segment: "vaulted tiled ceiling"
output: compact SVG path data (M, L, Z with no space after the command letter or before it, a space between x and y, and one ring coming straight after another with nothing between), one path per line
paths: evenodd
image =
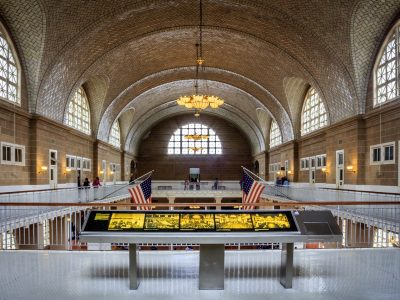
M90 99L94 136L106 141L112 124L118 117L122 125L126 150L134 152L142 134L163 118L184 112L182 108L172 107L177 96L189 93L193 85L195 58L195 45L198 35L199 5L197 0L146 1L118 0L112 1L0 0L0 13L16 45L23 69L27 90L24 101L28 102L30 111L62 123L66 103L78 87L83 85ZM271 118L257 118L257 107L270 114L278 121L285 142L299 136L299 115L305 92L310 85L317 89L325 102L331 124L364 112L366 91L374 59L386 32L399 13L400 4L398 0L377 1L369 0L339 0L335 1L311 0L298 1L276 0L203 0L204 45L205 68L201 75L201 90L208 89L227 101L217 114L235 124L248 135L255 153L265 149L266 126L259 121L270 122Z

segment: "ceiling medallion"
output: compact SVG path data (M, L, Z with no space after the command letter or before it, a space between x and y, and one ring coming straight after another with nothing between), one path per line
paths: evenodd
M176 101L178 105L183 106L189 109L195 109L195 116L198 117L200 116L200 111L210 107L213 109L219 108L225 101L217 96L207 94L203 95L198 93L198 83L200 67L204 68L204 64L205 60L202 55L202 28L203 24L202 17L203 19L202 8L202 0L200 0L199 28L199 40L196 44L196 71L194 85L194 94L189 96L183 96L179 97Z

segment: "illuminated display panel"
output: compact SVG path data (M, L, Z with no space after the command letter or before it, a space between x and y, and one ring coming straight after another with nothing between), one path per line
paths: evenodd
M225 214L217 213L219 214L215 214L215 218L216 230L219 231L245 230L252 230L253 228L251 217L251 215L247 213L243 214L237 214L233 213Z
M268 231L273 230L278 228L285 229L290 229L291 225L288 218L285 214L278 214L260 213L256 213L251 215L252 219L255 232L256 231Z
M194 211L190 212L168 211L153 211L149 212L139 211L91 211L85 223L84 231L93 232L147 232L151 231L168 232L185 232L189 231L214 232L247 232L261 231L276 232L299 232L294 220L291 211L259 211L243 212L239 211L221 212L214 212Z
M111 217L111 219L108 226L108 230L125 230L134 229L139 230L143 229L144 222L145 218L145 214L144 213L136 214L130 213L132 214L124 213L113 213Z
M193 231L200 230L207 230L205 231L211 230L213 231L215 227L214 216L213 214L186 213L188 214L180 214L180 229L183 230Z
M163 213L150 213L146 214L144 230L179 230L179 214Z

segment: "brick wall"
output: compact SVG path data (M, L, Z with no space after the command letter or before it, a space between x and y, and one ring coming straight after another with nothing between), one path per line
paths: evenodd
M223 155L211 155L207 156L199 155L167 155L167 148L169 139L175 130L190 122L199 122L191 115L184 115L165 120L152 128L149 136L141 142L138 158L138 163L139 175L154 169L154 179L178 180L182 180L188 177L189 167L195 167L200 168L201 176L201 180L211 180L217 177L221 180L239 180L241 176L241 166L252 167L252 159L249 143L244 134L231 124L219 118L203 115L200 118L201 123L214 130L221 140L223 151Z
M32 163L31 157L31 145L30 136L31 132L30 127L30 116L22 110L17 108L15 111L8 109L8 105L0 106L0 142L6 142L25 146L25 166L20 166L1 164L0 167L0 185L25 185L30 184Z
M269 164L274 164L279 163L281 167L285 167L285 161L288 160L289 162L289 167L288 171L292 174L286 174L290 182L297 181L298 175L298 153L297 148L298 150L297 142L292 141L271 149L269 153ZM276 172L270 172L269 173L268 178L270 181L274 181L277 175ZM268 172L269 170L269 165L268 167Z
M185 115L163 121L154 127L147 138L139 142L141 145L138 157L102 142L96 141L91 137L72 129L42 117L32 116L19 108L14 109L5 104L0 107L0 141L24 145L26 153L25 166L0 165L0 185L49 184L48 171L41 171L41 166L49 166L49 149L57 150L58 158L58 183L76 183L77 171L66 172L66 155L69 154L92 159L92 171L82 171L81 178L87 177L91 180L97 175L101 176L101 160L107 160L106 180L110 182L114 179L110 171L110 163L120 164L121 168L116 180L128 180L131 172L130 165L132 160L136 162L135 177L153 169L155 169L154 179L182 179L187 177L189 167L200 167L203 180L216 178L237 180L241 177L240 166L244 165L253 171L254 161L258 160L260 174L263 170L271 181L275 175L268 172L269 164L278 163L283 167L285 160L289 160L289 170L293 172L288 176L290 181L309 182L309 171L299 171L300 158L323 154L327 155L327 174L316 169L316 183L336 183L336 151L343 149L345 153L345 166L353 165L355 172L345 171L345 184L389 185L396 186L398 182L398 162L400 131L400 107L393 102L379 109L372 110L363 116L351 118L301 138L252 157L249 144L243 133L229 123L213 116L201 116L201 122L214 129L220 138L223 146L223 156L185 156L166 155L169 137L179 127L194 120L193 115ZM370 165L370 146L395 141L395 164Z

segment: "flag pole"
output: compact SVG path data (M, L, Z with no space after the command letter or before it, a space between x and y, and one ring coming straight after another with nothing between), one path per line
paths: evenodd
M147 179L154 171L154 169L150 171L133 180L134 181L138 181L143 177L144 177L149 174L151 174L145 178Z
M284 197L288 199L290 199L290 197L281 191L275 186L269 183L262 178L255 174L251 171L245 167L243 166L241 166L245 172L249 173L258 179L264 184L272 188Z
M129 181L128 184L124 185L120 188L104 196L100 199L97 200L102 200L118 191L119 191L124 188L125 188L130 185L132 184ZM145 178L147 179L154 171L154 169L150 171L133 180L134 182L139 180L147 175L149 175Z
M263 182L264 183L270 185L269 183L262 178L257 175L245 167L243 166L241 166L244 170L252 175Z

